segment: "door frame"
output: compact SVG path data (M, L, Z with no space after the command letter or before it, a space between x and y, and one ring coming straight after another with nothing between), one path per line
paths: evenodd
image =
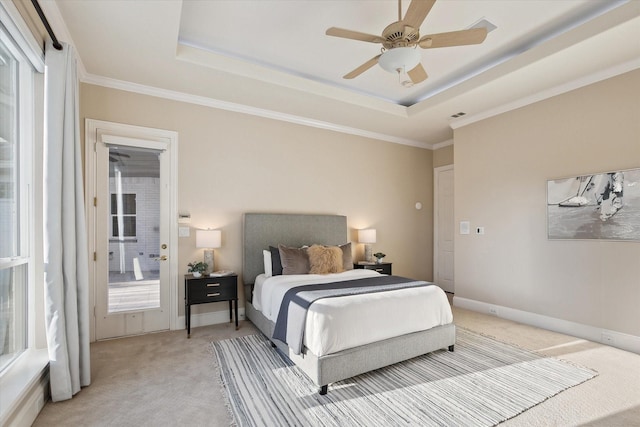
M92 342L96 341L96 285L97 281L95 256L97 249L97 222L95 204L97 175L96 177L97 156L96 149L98 130L114 135L132 138L149 139L163 139L168 141L166 152L170 156L169 165L169 225L169 324L170 330L178 329L178 236L177 209L178 149L178 133L174 131L130 125L87 118L85 122L85 212L87 220L87 227L89 258L94 260L89 265L89 296L93 311L90 315L90 338Z
M434 168L434 193L433 232L433 273L433 278L435 283L437 279L439 271L439 256L438 258L439 250L438 236L439 228L438 212L439 206L439 189L440 173L454 170L454 164L451 164ZM455 290L455 274L454 276L454 292ZM454 225L455 223L455 216L454 218ZM455 252L455 245L454 247L454 254ZM454 207L454 213L455 211L455 205Z

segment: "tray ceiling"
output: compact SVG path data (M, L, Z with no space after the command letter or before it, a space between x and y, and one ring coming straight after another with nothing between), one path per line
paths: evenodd
M76 45L82 66L83 81L134 90L251 113L369 136L429 148L451 138L453 123L548 96L640 66L640 2L600 0L526 0L504 1L438 0L420 28L421 35L465 29L484 19L497 26L480 45L420 50L421 61L430 78L409 88L399 85L398 76L375 66L351 81L341 77L380 52L380 45L327 36L324 31L333 26L377 35L399 16L396 0L339 1L303 0L161 1L51 0L41 2L59 37ZM404 0L403 15L410 3ZM457 118L450 117L460 112L467 113Z

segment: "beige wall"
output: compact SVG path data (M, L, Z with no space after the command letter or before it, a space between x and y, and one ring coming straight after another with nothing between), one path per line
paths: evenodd
M486 235L456 235L455 273L456 296L637 336L640 336L640 242L580 241L551 241L546 239L546 183L547 179L640 167L640 70L614 78L455 130L455 190L456 222L469 219L472 228L485 226Z
M378 241L373 250L385 252L395 274L426 280L432 280L432 151L267 119L89 85L81 84L81 120L88 118L178 131L179 137L178 211L191 213L192 237L179 239L180 302L183 297L182 276L191 260L202 259L202 251L196 249L193 228L221 228L223 232L223 247L216 250L216 268L240 272L242 267L241 222L243 212L327 213L347 215L351 241L356 241L355 229L370 227L377 228ZM194 313L212 310L227 310L226 304L195 306ZM357 260L362 256L362 245L355 245ZM424 207L417 211L414 204L420 200Z
M450 145L433 151L433 168L450 165L454 163L454 145Z

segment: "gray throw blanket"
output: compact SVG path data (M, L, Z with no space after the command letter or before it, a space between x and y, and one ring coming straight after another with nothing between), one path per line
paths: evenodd
M308 307L318 299L360 294L380 292L431 285L431 283L397 276L391 276L383 275L338 282L299 286L289 289L285 294L282 301L275 326L273 337L287 344L294 354L301 354Z

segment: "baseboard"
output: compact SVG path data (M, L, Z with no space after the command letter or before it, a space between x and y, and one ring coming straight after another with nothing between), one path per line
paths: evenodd
M191 319L191 327L197 327L204 326L227 323L229 322L229 311L225 310L221 311L193 314L192 312ZM178 324L181 329L186 329L185 316L178 316ZM243 307L238 309L238 320L245 320L245 309Z
M632 335L551 317L502 306L454 296L453 301L454 306L477 312L491 315L529 325L600 343L636 353L640 355L640 337Z

